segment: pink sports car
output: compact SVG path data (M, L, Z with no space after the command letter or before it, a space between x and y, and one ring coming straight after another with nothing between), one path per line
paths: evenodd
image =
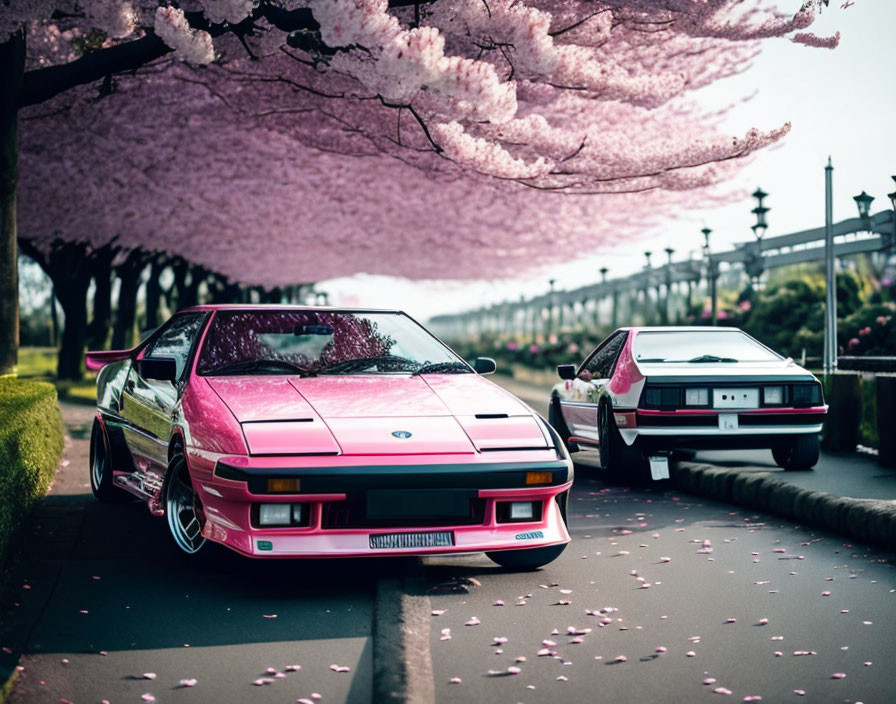
M98 372L98 411L92 432L90 477L94 494L101 502L139 496L155 515L165 516L175 544L188 555L207 551L213 541L246 556L279 558L469 553L483 551L501 566L532 569L556 559L570 539L566 524L566 504L574 473L569 454L556 432L527 406L480 375L495 371L494 361L483 357L470 366L408 316L398 311L269 306L201 306L178 312L134 350L87 353L87 365Z

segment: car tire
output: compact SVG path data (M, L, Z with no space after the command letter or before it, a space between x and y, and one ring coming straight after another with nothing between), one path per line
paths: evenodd
M110 444L104 428L98 419L95 419L92 428L89 453L90 471L90 483L93 495L100 501L106 503L122 503L131 500L130 496L123 490L115 486L111 460Z
M811 470L817 463L820 455L819 446L819 438L817 434L797 436L786 443L772 448L773 460L782 468L789 471Z
M173 448L161 494L170 535L175 545L182 554L193 557L208 551L207 539L202 536L202 526L204 515L198 495L193 487L188 468L186 455L182 445L178 444Z
M571 452L576 452L580 449L577 443L570 443L569 439L571 435L570 431L563 418L560 406L559 396L553 395L548 410L548 422L556 431L567 448Z
M494 562L503 567L518 570L534 570L555 560L567 548L565 544L534 548L486 552L486 556Z
M635 446L626 445L616 425L611 408L607 402L600 405L598 414L599 448L601 468L604 473L609 479L616 481L627 479L636 482L645 481L647 474L647 462L642 452Z

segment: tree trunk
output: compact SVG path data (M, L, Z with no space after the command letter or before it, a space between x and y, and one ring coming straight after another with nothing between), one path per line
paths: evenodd
M87 328L87 292L93 272L92 257L87 255L88 247L85 243L55 242L47 255L26 241L19 242L23 252L39 264L52 281L55 295L65 315L65 319L58 356L57 378L68 380L80 380L83 375L83 356L86 344Z
M111 326L111 304L112 274L111 265L114 254L111 245L105 245L93 255L94 265L93 277L95 284L93 311L93 316L87 330L87 339L90 349L105 349Z
M144 330L152 330L159 326L159 311L162 293L162 288L159 279L166 265L165 259L157 257L152 260L150 271L145 290L145 307L146 305Z
M201 267L197 267L191 266L186 260L180 259L172 265L175 278L175 286L177 290L177 301L176 310L181 310L198 304L198 290L199 284L205 272Z
M91 276L85 270L80 276L76 275L57 283L55 287L59 302L65 315L65 320L58 357L57 378L63 380L80 380L83 376L83 358L87 337L87 293Z
M51 295L49 299L49 312L51 324L50 329L50 346L55 348L59 341L59 324L57 310L57 297L55 287L55 285L51 285Z
M18 339L18 284L17 259L16 198L18 178L17 141L17 114L24 73L25 43L23 31L19 31L9 37L0 47L0 376L14 372L17 361Z
M111 345L112 349L128 349L134 346L134 329L136 318L137 296L140 283L140 275L145 265L145 254L140 250L133 250L127 257L123 263L116 267L116 274L120 280L117 310Z

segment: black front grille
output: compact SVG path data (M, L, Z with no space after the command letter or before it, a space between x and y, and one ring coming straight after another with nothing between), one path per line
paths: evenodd
M389 511L388 502L377 501L376 510L368 511L368 503L366 494L349 494L345 501L329 502L322 503L322 529L329 529L422 527L452 525L480 525L485 523L486 500L478 498L473 491L468 500L468 511L462 516L456 510L456 502L452 501L453 506L445 510L439 510L437 497L432 497L429 509L397 506L393 511Z

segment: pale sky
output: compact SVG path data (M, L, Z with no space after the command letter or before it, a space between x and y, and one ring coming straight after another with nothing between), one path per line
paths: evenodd
M760 152L730 185L751 192L759 186L768 193L768 237L824 225L824 167L830 155L834 166L834 221L857 215L853 196L864 190L875 197L872 213L891 207L886 194L896 188L890 176L896 173L896 0L856 0L853 6L840 10L841 0L833 0L810 30L823 37L840 30L842 39L836 51L809 48L783 39L766 41L762 53L747 72L715 84L701 94L710 106L721 106L759 91L751 101L734 109L726 123L733 134L742 134L751 127L774 128L790 120L793 129L781 145ZM402 308L422 321L432 316L542 293L548 289L547 279L557 278L557 288L573 288L598 281L597 269L607 265L611 277L632 272L644 266L644 250L660 251L670 242L679 252L675 258L685 258L688 249L698 250L703 240L700 230L705 224L713 229L713 250L729 249L733 243L752 239L754 200L748 198L725 207L679 215L660 230L648 233L638 243L527 275L519 280L492 282L416 282L363 275L320 283L319 288L331 292L331 304ZM792 11L799 7L801 0L777 0L781 10Z

